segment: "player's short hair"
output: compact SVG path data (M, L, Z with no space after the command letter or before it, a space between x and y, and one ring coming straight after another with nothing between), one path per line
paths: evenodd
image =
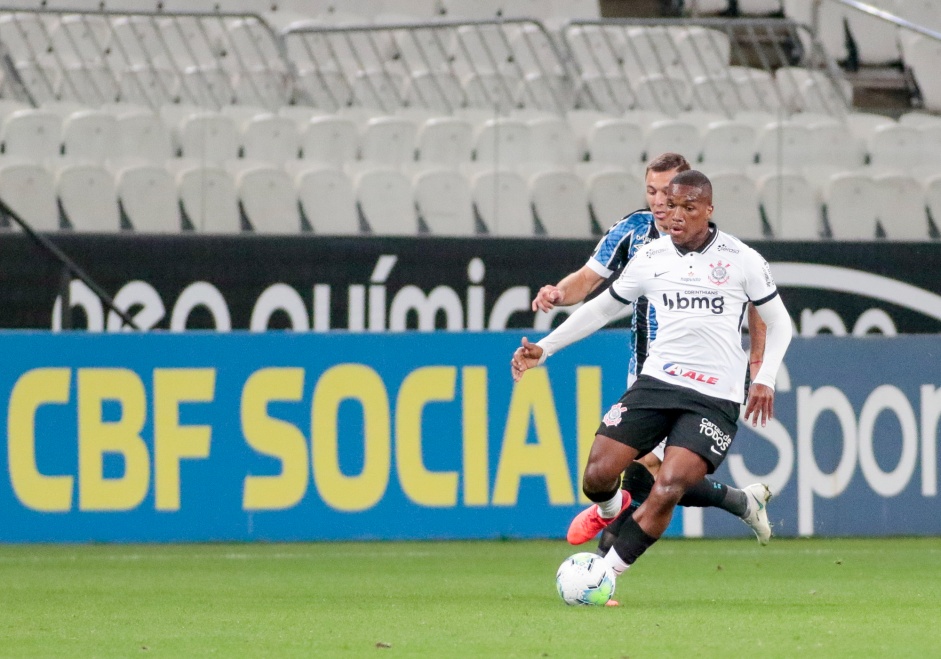
M645 174L652 171L657 173L675 170L682 172L691 170L691 166L685 157L676 153L668 152L660 155L649 162L646 169Z
M669 185L681 185L701 189L711 200L713 192L711 182L707 176L700 171L692 169L678 173L671 181Z

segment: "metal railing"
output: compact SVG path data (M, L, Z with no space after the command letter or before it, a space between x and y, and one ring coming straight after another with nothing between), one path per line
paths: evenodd
M694 19L642 19L571 22L563 28L563 37L581 81L580 104L605 111L620 113L633 109L653 110L672 115L688 109L717 112L730 116L741 110L791 113L803 109L840 116L852 105L841 73L807 28L787 19Z
M227 104L240 103L274 107L290 102L294 97L293 82L281 40L268 23L258 15L238 13L175 13L98 11L79 13L57 10L0 9L0 37L5 96L35 104L56 100L95 105L122 100L156 107L166 103L189 103L217 108Z
M351 105L364 105L389 111L398 108L415 106L447 112L464 107L477 107L505 111L519 106L562 112L574 106L574 83L563 51L541 23L532 19L509 19L496 21L441 21L410 24L335 27L304 25L290 27L282 33L287 55L297 70L298 101L333 109Z

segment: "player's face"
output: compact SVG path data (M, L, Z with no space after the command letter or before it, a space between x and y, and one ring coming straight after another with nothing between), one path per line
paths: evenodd
M647 204L654 216L655 221L662 232L669 232L669 214L666 203L670 181L675 177L679 170L675 169L663 172L647 171L645 179Z
M713 209L711 202L711 196L707 194L700 188L681 185L670 185L668 192L666 203L669 214L669 232L675 245L685 249L697 249L706 242L709 232L708 223L712 215Z

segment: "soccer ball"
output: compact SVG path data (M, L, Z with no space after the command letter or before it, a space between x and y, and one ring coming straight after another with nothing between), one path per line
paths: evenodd
M565 559L557 571L556 582L558 592L563 601L569 605L605 605L615 593L615 574L602 557L590 552L579 552Z

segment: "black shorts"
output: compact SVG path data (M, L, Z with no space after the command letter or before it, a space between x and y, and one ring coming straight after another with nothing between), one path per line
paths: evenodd
M703 457L709 465L709 473L713 473L723 461L736 434L740 405L732 401L708 396L685 387L667 384L649 376L642 375L614 406L609 409L596 433L638 449L640 457L650 452L666 435L668 446L683 447Z

